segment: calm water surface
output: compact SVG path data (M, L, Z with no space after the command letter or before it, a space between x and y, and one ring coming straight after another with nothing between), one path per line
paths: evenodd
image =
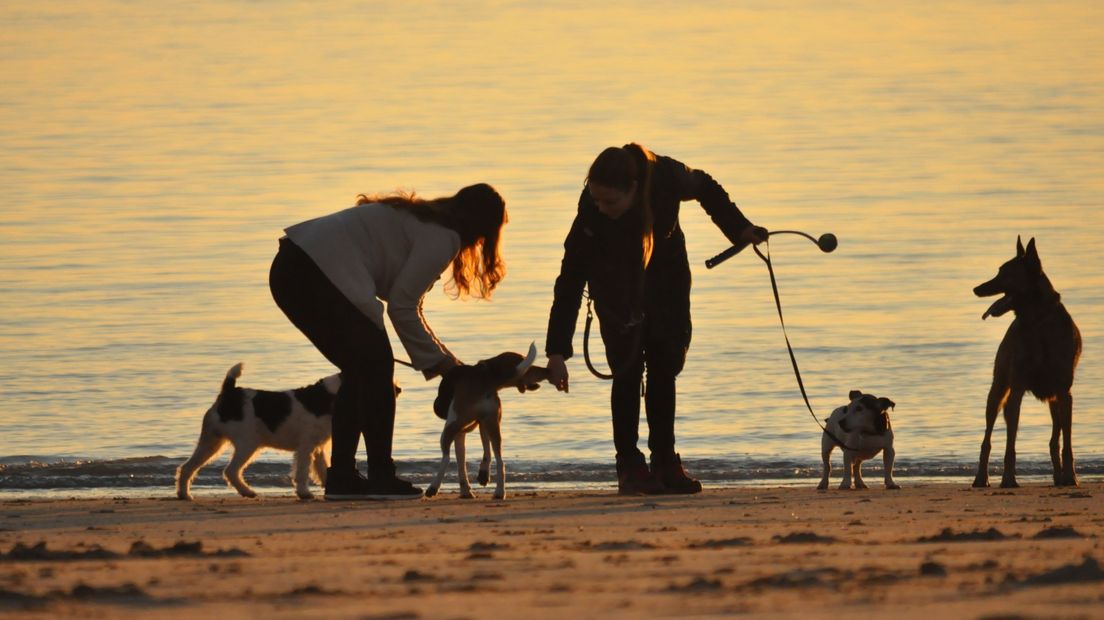
M551 289L586 167L602 148L635 140L714 174L753 221L768 228L837 233L840 249L830 256L791 236L772 243L788 324L813 405L823 418L855 388L893 399L899 469L917 474L972 477L993 355L1011 317L980 321L987 304L970 293L1014 252L1015 236L1036 237L1046 269L1082 331L1085 347L1075 388L1075 445L1083 471L1104 473L1102 330L1104 243L1104 40L1098 35L1104 7L1097 2L754 3L691 2L645 9L628 2L371 3L123 2L8 2L0 6L0 182L5 194L0 225L0 489L47 487L47 470L70 487L126 485L127 476L166 485L174 465L190 453L203 415L231 364L246 362L242 385L275 389L304 385L334 371L274 306L267 289L267 269L284 226L350 205L357 193L409 188L431 198L481 180L498 186L511 212L504 245L510 273L492 303L451 301L437 288L426 298L427 319L455 353L468 362L543 341ZM821 433L803 407L788 362L764 266L748 252L709 272L701 263L727 243L695 203L685 203L682 216L694 272L694 342L679 387L678 449L700 471L719 481L813 475ZM505 395L506 457L520 477L579 484L608 480L612 455L607 387L575 360L571 392ZM403 368L395 456L420 473L435 459L439 421L429 412L436 385ZM1025 403L1018 453L1029 468L1045 462L1050 425L1045 405ZM25 466L78 460L75 470ZM283 456L271 455L272 472L285 473Z

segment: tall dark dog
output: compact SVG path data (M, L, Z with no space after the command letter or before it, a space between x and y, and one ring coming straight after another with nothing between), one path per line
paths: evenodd
M1015 443L1022 399L1026 391L1032 392L1039 400L1048 403L1052 420L1052 434L1049 446L1055 486L1077 486L1077 480L1071 443L1072 409L1071 387L1081 350L1080 332L1042 269L1033 237L1025 248L1018 237L1016 257L1001 265L995 278L976 287L973 292L980 297L1003 294L983 315L983 320L990 316L1000 316L1011 310L1016 314L997 351L993 379L986 404L986 426L974 487L989 487L988 464L991 447L991 436L998 411L1002 409L1007 426L1007 442L1001 488L1018 487L1015 474ZM1059 456L1059 435L1062 435L1062 450Z

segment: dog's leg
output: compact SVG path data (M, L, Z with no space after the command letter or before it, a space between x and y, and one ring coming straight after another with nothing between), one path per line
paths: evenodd
M853 464L854 460L852 451L842 447L842 450L844 462L843 473L843 479L839 487L840 490L847 490L852 488L852 482Z
M310 472L313 460L313 455L314 451L313 446L301 446L293 453L293 465L292 476L298 498L302 500L306 500L313 499L313 495L310 490Z
M821 448L823 465L822 470L822 477L817 488L819 490L827 490L829 483L829 478L831 470L831 464L830 460L831 454L835 446L835 442L830 437L827 433L822 433L822 444Z
M899 490L900 486L895 482L892 475L895 458L895 450L891 444L883 449L883 457L884 479L886 489L895 490Z
M258 445L250 443L251 444L234 445L234 454L223 472L223 476L227 483L233 487L242 497L253 498L257 496L256 492L251 489L242 476L243 471L249 464L259 449Z
M1062 486L1061 478L1062 476L1062 465L1060 453L1060 438L1063 426L1062 421L1062 413L1056 399L1051 399L1048 404L1052 421L1052 432L1049 444L1049 452L1052 463L1053 481L1054 486Z
M191 457L186 462L179 466L176 472L176 482L177 498L182 499L191 499L190 490L191 483L199 470L222 451L227 441L225 437L217 436L212 433L202 432L196 447Z
M426 490L425 497L433 497L438 493L447 469L449 463L451 446L456 434L460 427L455 421L446 422L440 439L440 443L442 454L442 459L437 473L433 480Z
M998 413L1005 404L1009 393L1009 389L1006 383L995 377L987 399L986 410L986 426L980 453L978 469L972 487L990 487L988 468L991 446L992 433Z
M1076 475L1072 445L1072 408L1073 404L1072 394L1068 392L1059 396L1050 402L1051 413L1052 417L1056 417L1056 410L1063 437L1063 442L1061 460L1061 470L1060 485L1065 486L1078 486L1078 480ZM1056 453L1056 440L1052 440L1052 453ZM1055 481L1058 486L1059 481Z
M1001 488L1015 488L1019 487L1016 479L1016 456L1015 445L1020 415L1020 411L1024 390L1012 390L1004 406L1003 411L1007 429L1007 439L1004 460L1004 470L1001 484Z
M867 489L868 487L862 478L861 470L862 460L856 457L852 461L853 473L854 487L857 489Z
M490 439L481 423L479 430L483 450L483 454L478 472L477 479L481 486L486 487L489 481L489 471L491 456Z
M505 467L502 457L501 416L501 409L498 416L480 425L488 427L489 440L493 451L497 470L496 475L496 486L493 498L497 500L501 500L505 498Z
M315 480L324 487L326 481L328 466L329 468L328 458L325 450L326 446L324 444L315 449L312 455L312 463Z
M460 432L457 436L455 442L455 451L457 460L458 474L458 478L460 489L460 497L464 499L469 499L474 497L468 476L467 470L465 440L466 433Z

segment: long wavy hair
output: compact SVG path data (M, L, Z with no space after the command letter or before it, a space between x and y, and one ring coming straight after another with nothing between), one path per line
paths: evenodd
M635 184L636 191L633 205L623 219L626 224L635 228L634 232L640 235L643 267L647 267L651 257L654 241L653 227L654 221L651 202L652 178L656 159L653 153L638 143L631 143L622 147L610 147L601 152L592 164L587 174L586 183L593 183L626 192L633 190Z
M504 199L491 185L481 183L463 188L454 195L429 200L420 198L412 191L398 190L388 194L358 195L357 204L380 203L408 211L420 220L439 224L457 232L461 240L461 248L451 265L451 276L444 289L452 298L471 297L490 299L499 282L505 277L506 267L500 253L500 240L502 227L508 221Z

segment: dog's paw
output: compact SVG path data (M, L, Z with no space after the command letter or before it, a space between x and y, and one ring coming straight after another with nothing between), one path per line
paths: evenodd
M461 489L459 496L461 499L472 499L475 497L470 488L468 489Z
M431 485L425 490L424 497L429 498L436 496L438 492L438 488Z
M477 476L477 480L480 485L484 487L488 486L489 480L489 470L479 470Z
M819 484L818 483L817 490L827 490L829 485L827 480L823 480Z
M297 496L299 500L306 501L314 500L314 496L311 492L307 491L305 492L297 492Z
M889 490L899 490L901 489L900 485L894 482L890 483L886 483L886 489Z
M1010 478L1003 478L1000 487L1003 488L1019 488L1020 486L1014 477Z
M990 483L987 477L982 477L978 476L975 480L972 485L975 488L986 488L990 487Z
M493 499L496 500L504 500L505 498L505 492L503 491L496 491L493 495Z

